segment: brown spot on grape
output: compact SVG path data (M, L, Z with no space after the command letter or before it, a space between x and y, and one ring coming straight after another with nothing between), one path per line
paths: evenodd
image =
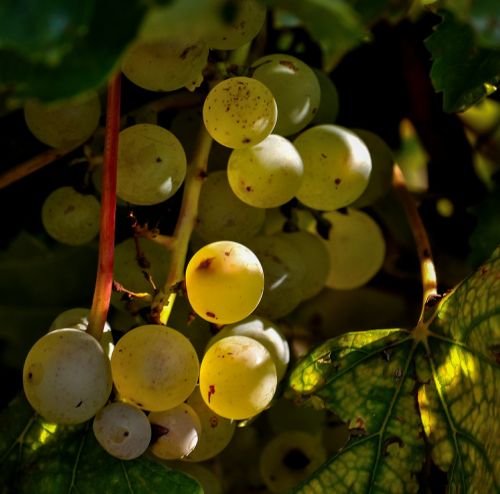
M210 427L213 428L217 427L218 425L218 417L216 416L211 416L209 420Z
M83 402L81 399L76 406L75 408L79 408L83 403Z
M327 155L323 153L321 153L321 157L325 159L327 158Z
M298 68L297 67L293 62L285 60L281 60L280 59L279 64L288 68L294 72L294 73L298 72Z
M337 186L340 185L340 184L342 180L340 178L336 178L334 181L334 182Z
M250 186L247 186L246 189L247 192L252 192L253 190L254 189Z
M192 51L195 47L195 45L191 45L191 46L186 47L181 53L179 57L181 58L179 59L185 60L190 51Z
M200 262L196 269L199 270L205 270L209 269L214 259L214 257L210 257L205 259Z
M251 142L250 138L247 137L242 139L242 143L249 143Z
M157 163L163 162L162 161L161 157L157 157L156 160Z
M215 394L215 385L209 385L208 399L208 403L210 403L211 397L211 396Z
M206 313L207 316L212 318L217 319L216 314L212 312L208 311Z

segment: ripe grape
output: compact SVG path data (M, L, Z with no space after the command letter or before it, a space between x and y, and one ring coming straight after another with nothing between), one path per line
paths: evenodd
M97 93L92 92L73 99L51 103L45 103L35 100L27 100L24 109L24 115L27 126L35 137L45 144L57 148L76 146L83 143L92 136L98 125L101 111L100 102Z
M220 23L212 25L205 37L209 48L221 50L232 50L238 48L251 41L258 33L263 25L265 20L266 10L265 6L257 0L240 0L234 4L237 9L234 19L229 23Z
M339 109L339 96L336 88L330 77L321 70L314 68L311 70L313 70L318 80L320 87L321 98L318 110L312 119L312 123L317 125L320 124L329 124L334 123L337 117Z
M231 153L228 163L227 174L231 188L236 195L242 201L252 206L262 208L268 208L280 206L292 199L298 191L302 180L303 170L302 159L293 145L285 138L278 135L270 135L256 145L242 149L236 149Z
M363 193L367 186L372 168L370 154L367 147L360 138L350 131L335 125L320 125L308 129L302 133L295 139L294 144L303 159L304 167L304 174L301 186L296 197L304 204L309 207L320 210L334 210L347 206L357 199Z
M219 241L204 246L191 258L186 271L186 287L189 300L195 312L206 320L220 324L229 324L240 320L248 316L257 306L262 296L264 285L264 276L261 264L255 254L249 249L243 245L232 241Z
M388 193L391 187L393 165L395 164L394 156L391 150L383 140L375 134L369 131L361 129L352 129L352 131L360 137L366 145L370 153L372 168L367 188L365 190L357 200L353 202L351 206L357 208L362 208L371 205Z
M330 268L330 260L328 250L322 240L317 236L312 233L304 231L278 234L287 242L291 244L297 251L300 255L305 267L304 277L301 284L302 294L302 299L308 299L319 293L325 285Z
M111 366L114 384L124 400L129 401L142 408L153 411L161 411L175 407L184 401L192 392L198 379L199 363L195 349L186 337L174 329L159 325L144 325L127 332L117 343L111 359Z
M305 265L300 255L294 247L277 235L271 236L258 236L248 242L248 246L257 256L263 268L265 285L263 297L256 311L257 313L273 320L282 317L292 311L302 300L302 290L301 286L305 272Z
M262 478L267 488L273 493L282 493L286 492L308 477L326 460L326 452L318 437L301 431L288 431L278 435L265 445L260 458L260 470Z
M75 246L84 244L89 242L96 236L99 231L100 221L100 202L92 195L85 195L78 192L72 187L64 186L53 191L45 200L42 207L42 222L45 229L50 236L56 240L62 243Z
M148 448L151 438L151 427L148 418L144 412L135 406L121 402L115 402L106 406L98 412L93 421L93 431L96 438L99 443L109 454L123 460L128 460L136 458L143 454Z
M185 87L190 90L196 89L203 81L202 71L207 62L208 54L208 47L204 41L183 33L181 36L165 36L146 39L137 39L126 52L122 64L122 71L133 83L142 88L152 91L171 91Z
M152 285L148 282L144 274L145 272L150 276L157 287L162 287L166 280L166 276L170 259L170 251L155 241L144 238L129 238L115 246L114 272L113 276L115 281L122 285L127 289L135 293L145 293L153 296L154 292ZM113 293L111 300L114 306L120 309L126 309L127 303L121 300L122 296L118 293ZM141 306L146 305L138 299L135 299L136 306Z
M197 444L193 451L184 460L197 462L204 461L213 457L220 453L229 443L233 436L236 426L235 422L223 417L219 416L206 405L200 393L199 387L196 388L187 400L186 403L191 406L198 416L201 424L201 433Z
M26 396L31 405L42 417L48 421L60 424L78 424L86 421L95 415L98 410L104 406L111 392L112 384L110 362L97 340L85 332L75 328L66 328L52 331L46 334L36 342L27 355L23 370L23 385Z
M324 217L332 223L327 246L330 257L330 270L326 285L336 289L352 289L364 285L379 271L383 264L385 256L385 241L381 230L374 220L364 212L349 208L346 215L336 212L325 213Z
M157 125L151 124L138 124L127 128L120 132L117 178L117 194L120 198L133 204L142 205L153 205L164 201L169 198L177 191L184 180L186 173L186 157L183 147L175 136L169 131Z
M262 57L253 63L253 78L263 83L270 89L276 100L278 116L274 133L286 136L299 132L312 120L319 107L321 94L318 80L312 69L300 60L290 55L278 54L273 54Z
M254 316L249 317L237 323L225 326L215 335L209 341L207 347L208 348L221 339L230 336L246 336L254 339L260 342L270 353L274 363L275 363L278 382L284 377L290 358L290 351L288 343L278 326L272 322L262 317Z
M204 103L203 110L203 119L207 130L214 140L225 146L235 149L249 147L258 143L264 139L272 132L276 122L277 114L276 103L272 94L266 86L257 80L246 77L234 77L225 80L216 85L209 93Z
M193 451L197 444L202 430L200 420L193 408L187 404L182 403L177 406L168 410L153 412L149 414L149 420L153 429L153 440L151 444L151 450L153 454L163 459L179 459L184 457Z
M49 327L49 331L53 331L57 329L69 328L73 328L85 331L87 330L89 323L88 317L90 310L87 308L72 308L60 313L54 320ZM110 358L114 348L114 342L110 325L106 320L103 332L99 342L106 355Z
M210 174L204 182L201 189L199 201L197 222L195 230L205 241L211 242L221 239L243 242L256 235L264 223L265 213L263 209L253 207L243 202L234 194L229 184L226 171L217 171Z
M229 336L218 341L208 349L202 361L200 371L200 391L205 402L213 411L222 416L231 419L246 419L255 415L264 410L273 398L277 385L276 368L269 352L261 343L245 336Z

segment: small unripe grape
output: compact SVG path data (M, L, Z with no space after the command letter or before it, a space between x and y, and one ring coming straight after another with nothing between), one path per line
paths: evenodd
M127 403L117 402L108 405L98 412L93 421L93 429L96 439L109 454L123 460L128 460L136 458L143 454L147 449L149 445L151 437L151 428L148 418L144 412L138 408Z

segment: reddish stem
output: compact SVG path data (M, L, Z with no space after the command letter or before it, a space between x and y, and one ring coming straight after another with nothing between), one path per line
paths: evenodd
M118 141L120 126L120 74L118 73L111 78L108 85L107 107L105 141L101 204L99 249L97 274L93 300L89 318L88 333L99 340L103 331L109 307L112 290L114 253L116 194L116 182L118 151Z

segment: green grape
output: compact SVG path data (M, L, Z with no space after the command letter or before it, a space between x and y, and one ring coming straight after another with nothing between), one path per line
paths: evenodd
M121 402L115 402L106 406L98 412L93 421L93 431L96 438L99 443L107 452L113 456L123 460L128 460L136 458L142 455L148 448L151 438L151 427L148 418L144 412L135 406Z
M155 241L144 238L129 238L115 246L114 271L114 280L130 291L139 294L147 294L152 297L154 294L154 290L152 286L147 280L144 274L145 272L150 276L157 287L163 287L170 262L170 251ZM113 292L111 300L112 304L117 308L122 310L127 309L128 303L122 300L121 294ZM139 299L135 299L134 302L138 308L146 305L148 302L143 302Z
M206 35L206 40L209 48L221 50L232 50L241 47L255 38L265 22L266 10L265 5L257 0L240 0L234 4L237 9L234 19L229 23L224 23L212 24Z
M178 36L173 35L150 39L139 39L132 44L126 52L122 64L122 70L126 77L139 87L152 91L173 91L185 87L190 90L196 89L204 81L202 72L207 62L208 56L208 48L203 40L197 39L185 34Z
M204 461L213 457L220 453L229 443L233 437L236 425L235 422L218 415L206 405L200 393L199 387L196 388L187 400L186 403L192 407L199 417L201 425L201 433L197 444L193 451L184 460L191 461L195 462Z
M278 54L273 54L262 57L252 64L253 77L267 86L275 97L277 106L278 116L274 133L286 136L299 132L312 120L319 107L321 94L318 80L312 69L300 60L290 55Z
M254 339L260 342L269 352L275 364L278 382L284 377L290 358L290 351L288 343L278 326L272 322L262 317L254 316L249 317L237 323L225 326L215 335L209 341L207 347L208 348L221 339L230 336L246 336Z
M34 136L43 143L56 148L73 147L83 143L90 138L98 126L101 110L100 102L97 93L92 92L77 98L53 103L45 103L35 100L28 100L24 107L24 115L27 126Z
M275 434L293 430L298 430L314 434L321 434L322 431L326 424L326 414L324 410L318 410L309 406L299 406L287 399L281 398L265 413L270 427Z
M87 330L89 323L88 317L90 310L87 308L72 308L60 313L51 324L49 328L49 332L59 329L68 328L73 328L85 331ZM99 342L106 355L110 358L114 348L114 342L110 325L106 320L101 338Z
M85 195L78 192L72 187L64 186L53 191L44 201L41 214L43 226L48 234L57 241L69 245L81 245L89 242L99 233L100 219L100 202L92 195Z
M314 68L311 70L313 70L318 80L320 86L321 98L318 110L311 122L316 125L321 124L329 124L334 123L337 117L339 109L339 96L336 88L330 77L321 70Z
M330 270L326 285L336 289L351 289L359 287L365 284L379 271L383 264L385 256L385 241L381 230L374 220L364 212L349 208L346 215L338 212L328 212L323 215L332 224L327 245L330 257Z
M197 223L195 229L198 235L208 242L212 242L221 239L244 242L256 235L264 223L265 213L263 209L253 207L241 201L232 191L228 181L226 171L217 171L210 174L204 182L202 186L199 199Z
M267 488L273 493L282 493L286 492L311 475L326 459L326 452L318 437L301 431L288 431L278 435L265 445L260 458L260 470L262 478Z
M146 410L160 411L175 407L184 401L192 392L198 379L199 363L195 349L186 337L174 329L159 325L144 325L127 332L117 343L111 359L111 367L114 383L122 398Z
M299 231L290 233L280 233L280 237L296 249L300 255L305 267L305 273L301 285L303 299L308 299L319 293L325 285L330 268L330 262L329 253L323 241L317 236L312 233L305 231Z
M201 317L211 322L219 324L227 324L239 321L248 316L257 306L262 296L264 285L264 276L261 264L255 254L249 249L243 245L232 241L219 241L204 246L191 258L186 271L186 288L190 303L196 313Z
M95 415L107 402L112 388L111 372L109 359L96 339L85 332L74 328L66 328L52 331L46 334L36 342L27 355L23 370L23 384L26 397L34 409L47 421L60 424L76 424L85 422Z
M296 198L309 207L320 210L334 210L347 206L357 199L363 193L367 186L372 168L370 155L368 149L361 139L349 130L333 125L318 125L303 132L295 139L294 144L303 159L304 167L304 177Z
M272 132L276 122L277 114L276 103L272 94L266 86L257 80L246 77L234 77L225 80L216 85L209 93L204 103L203 110L203 119L207 130L214 140L225 146L236 149L252 146L262 141Z
M270 135L259 143L248 148L232 150L228 163L227 174L231 188L239 199L249 205L261 208L269 208L283 205L294 197L300 186L303 174L303 166L301 157L293 145L285 138L278 135Z
M299 253L294 247L278 236L258 236L248 242L248 246L257 256L263 268L265 285L263 297L256 311L257 313L273 320L282 317L290 312L299 304L303 297L301 285L305 274L305 265Z
M233 420L246 419L256 415L266 408L273 398L277 384L276 368L269 352L262 344L252 338L244 336L230 336L220 340L212 345L207 351L202 361L200 369L200 392L208 407L219 415Z
M142 205L151 205L160 203L171 197L177 191L184 180L186 173L186 156L183 148L178 139L169 131L159 126L151 124L138 124L127 128L120 132L117 178L117 194L120 198L133 204Z
M357 208L362 208L371 205L388 193L391 187L392 177L392 172L395 161L392 151L380 137L369 131L361 129L352 129L352 131L360 137L366 145L370 153L372 168L367 188L365 190L357 200L353 202L351 206Z
M192 407L184 403L182 403L177 406L168 410L153 412L149 414L149 418L153 431L153 439L151 445L151 450L154 455L160 458L170 460L183 458L193 451L197 444L202 430L200 419Z

